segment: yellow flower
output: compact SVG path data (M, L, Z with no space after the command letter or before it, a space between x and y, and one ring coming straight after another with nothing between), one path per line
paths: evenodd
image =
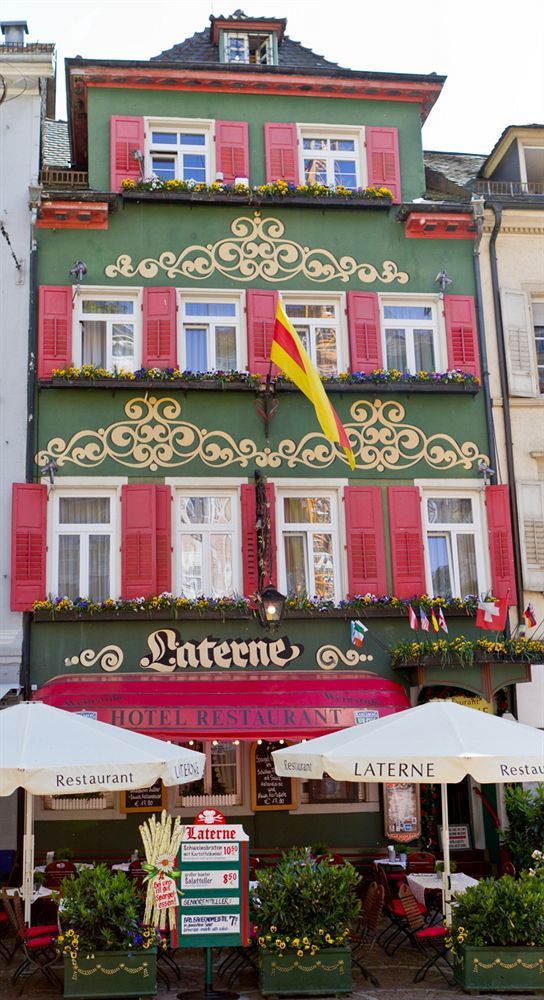
M304 951L300 949L298 950L297 951L297 956L299 957L303 957L304 952L302 952Z
M273 933L275 933L277 931L277 927L274 925L270 927L270 931Z

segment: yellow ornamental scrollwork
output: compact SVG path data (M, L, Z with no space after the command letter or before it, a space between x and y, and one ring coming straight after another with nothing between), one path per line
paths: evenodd
M114 263L106 266L105 275L109 278L126 277L154 278L162 271L171 281L177 277L192 280L204 280L218 273L235 281L246 282L259 279L272 283L283 283L299 276L317 283L324 283L334 280L345 282L354 277L365 283L377 282L405 284L410 280L407 272L399 271L397 263L390 260L383 261L380 268L365 262L359 264L354 257L345 255L338 258L326 248L312 248L285 237L285 226L279 219L272 217L264 219L255 211L254 218L240 216L230 224L231 235L212 244L188 246L179 253L165 251L156 258L144 258L134 265L131 256L122 253Z
M196 460L211 468L219 469L234 466L245 469L251 463L262 469L273 471L282 467L324 469L336 461L346 462L345 453L332 444L318 431L308 433L298 440L282 439L275 450L269 447L262 448L249 436L238 441L224 430L202 428L182 419L180 402L170 397L134 397L125 404L125 419L102 428L79 430L67 441L60 437L51 439L35 457L41 469L53 458L59 469L70 464L83 468L94 468L108 459L128 468L153 471L178 468ZM401 471L421 462L434 469L445 471L458 467L469 470L481 460L490 461L475 442L467 441L459 443L451 436L439 431L429 436L420 428L405 422L405 407L396 400L357 401L350 408L350 419L344 425L350 439L358 470Z

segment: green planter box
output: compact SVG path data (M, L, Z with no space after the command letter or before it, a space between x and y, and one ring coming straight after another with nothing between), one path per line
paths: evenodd
M327 995L345 993L351 993L352 987L351 950L347 948L330 948L321 950L312 957L308 955L299 958L294 951L285 951L280 955L264 952L260 953L260 965L259 986L261 993L265 996L273 994L278 995L303 994L312 995Z
M154 949L133 951L129 955L125 952L109 951L93 953L93 957L79 955L74 968L69 956L64 956L64 997L75 998L103 998L156 996L156 953Z
M463 946L454 961L454 974L455 982L466 991L497 991L506 992L535 991L544 992L544 948L536 947L469 947Z

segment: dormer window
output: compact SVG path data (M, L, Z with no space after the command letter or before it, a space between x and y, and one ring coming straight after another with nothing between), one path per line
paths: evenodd
M526 186L525 190L530 194L544 194L544 145L538 146L532 146L524 144L521 148L521 166L522 182L525 182Z
M225 31L222 33L223 49L223 62L230 63L264 65L277 65L277 54L276 39L274 33L261 32Z

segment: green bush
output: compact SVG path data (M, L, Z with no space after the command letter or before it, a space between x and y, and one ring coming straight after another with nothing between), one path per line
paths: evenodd
M497 880L493 879L483 880L460 895L453 911L451 935L451 946L454 951L461 945L478 947L487 946L544 946L544 879L537 874L532 876L527 874L517 880L509 876L504 876Z
M505 805L509 822L509 828L502 831L501 836L502 841L509 851L514 864L519 871L528 870L532 865L532 854L535 849L544 849L544 784L538 784L535 790L524 790L520 784L505 787Z
M351 864L334 865L326 858L316 863L307 848L294 848L283 855L278 865L272 869L260 869L257 873L258 885L255 891L255 907L254 918L259 946L264 949L279 952L293 948L301 955L305 953L313 954L321 948L344 946L347 942L350 925L357 917L361 905L356 892L361 878Z
M63 897L60 918L64 933L70 929L75 931L79 940L79 953L97 950L111 951L126 950L132 945L139 930L142 905L134 885L123 872L112 872L103 863L91 869L83 869L77 878L64 880L62 889Z

